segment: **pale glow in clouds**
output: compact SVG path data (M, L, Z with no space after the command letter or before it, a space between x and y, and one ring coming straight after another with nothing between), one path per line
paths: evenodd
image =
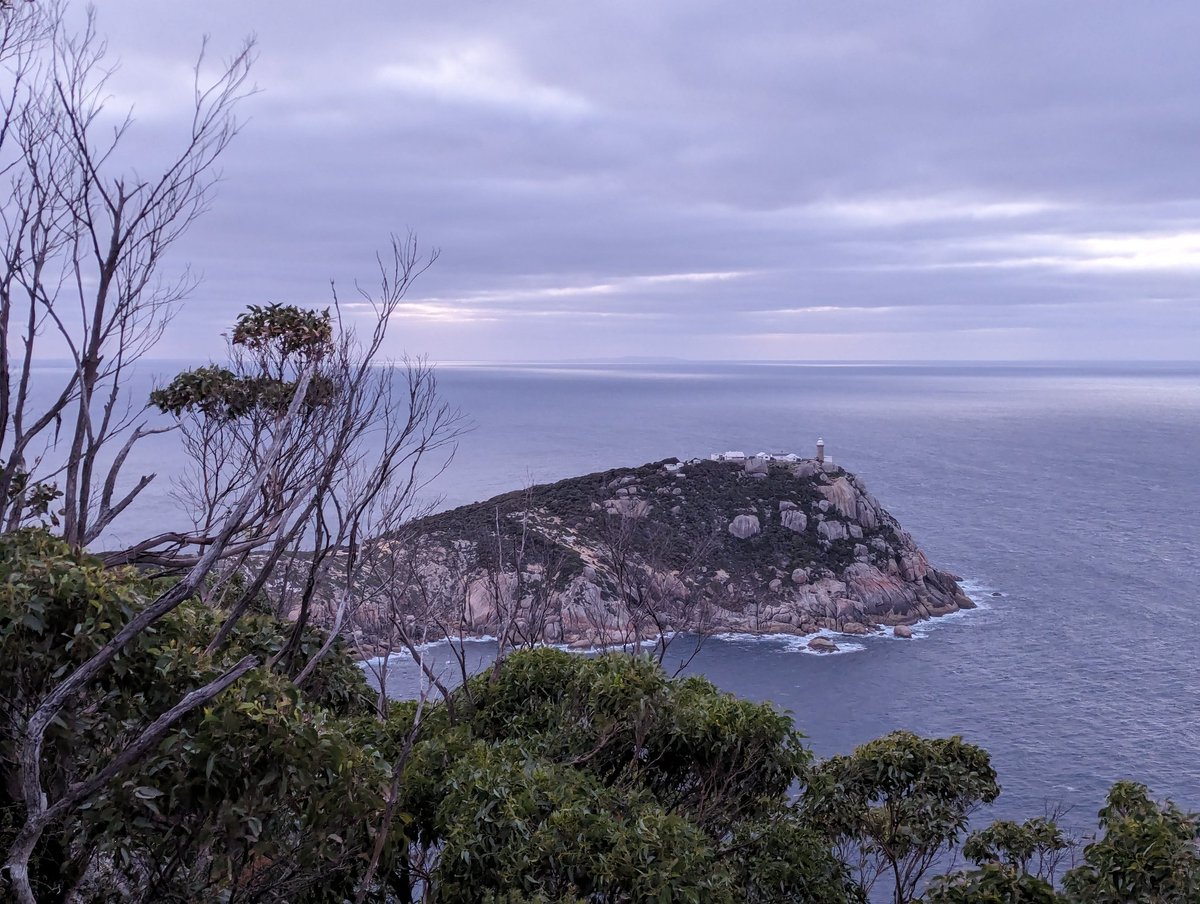
M428 52L415 61L392 62L380 66L375 73L375 80L385 87L416 95L424 95L442 102L492 105L533 112L575 116L587 113L591 106L585 99L556 86L540 84L521 72L517 63L502 47L485 42L439 48Z
M1068 250L1075 249L1078 257L1065 265L1082 269L1178 272L1184 273L1200 271L1200 231L1173 235L1126 236L1066 239L1065 244Z
M917 16L903 3L832 4L771 0L744 9L706 0L578 5L470 0L422 7L370 0L336 8L270 0L174 5L169 18L153 0L122 0L99 10L99 27L126 64L112 85L119 105L136 104L135 148L159 161L186 136L188 122L170 111L189 97L187 74L203 34L211 34L213 56L232 51L249 32L259 35L258 94L245 103L246 125L222 161L225 178L211 210L174 250L173 264L192 263L205 281L163 340L164 355L193 356L219 350L221 330L245 304L281 300L324 306L328 281L371 283L375 250L409 226L444 253L398 314L394 349L443 359L506 360L656 355L705 358L1200 358L1200 169L1197 165L1200 3L1096 4L1091 0L931 1Z
M1159 274L1185 278L1200 270L1200 231L1174 234L1135 234L1098 236L1046 235L1018 235L1003 239L961 243L946 242L941 248L951 259L888 265L886 269L898 270L977 269L1031 269L1046 268L1081 273L1099 273Z
M542 299L552 299L606 295L630 294L642 290L655 288L726 281L751 274L747 272L725 271L718 272L654 274L613 278L604 282L572 286L554 286L526 289L492 290L474 293L465 297L464 301L515 302Z
M457 298L423 298L407 301L396 310L395 318L464 324L471 323L491 323L507 318L512 319L553 317L591 319L653 319L662 315L654 312L606 310L589 307L566 306L557 308L535 307L524 302L570 302L575 299L585 300L598 296L642 296L648 293L681 286L728 281L749 275L744 272L715 272L658 274L619 277L598 283L573 286L548 286L536 288L480 291Z
M1043 200L987 200L949 197L901 198L880 197L820 202L804 208L803 212L810 216L823 217L866 225L887 226L960 220L999 220L1025 218L1044 213L1066 209L1066 204Z

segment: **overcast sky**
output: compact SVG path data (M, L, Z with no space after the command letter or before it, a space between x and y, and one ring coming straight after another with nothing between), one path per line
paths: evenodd
M189 64L205 32L217 53L230 53L247 33L258 35L257 94L245 103L246 126L224 158L225 179L211 211L176 248L174 264L192 263L205 278L164 341L164 354L191 357L217 352L219 331L247 302L325 303L331 278L348 293L355 278L370 280L374 254L392 231L414 230L443 256L416 287L395 326L396 348L442 360L533 360L622 356L754 359L1195 359L1200 357L1200 3L1186 2L755 2L350 2L112 0L99 4L100 28L123 65L113 85L116 106L132 104L147 148L180 134L176 113L189 96Z

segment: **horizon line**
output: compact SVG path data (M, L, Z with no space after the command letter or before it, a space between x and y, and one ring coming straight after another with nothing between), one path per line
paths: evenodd
M938 365L957 366L1009 364L1016 365L1108 364L1113 365L1135 364L1158 365L1200 365L1200 358L982 358L964 359L930 358L697 358L666 356L600 356L569 358L460 358L435 359L428 356L409 355L410 360L421 359L438 366L573 365L619 364L634 365L711 364L831 366L835 365L866 366L889 365ZM141 363L214 361L216 356L147 356L139 359ZM42 365L65 365L71 363L68 358L35 356L32 362ZM386 363L399 363L402 357L391 359Z

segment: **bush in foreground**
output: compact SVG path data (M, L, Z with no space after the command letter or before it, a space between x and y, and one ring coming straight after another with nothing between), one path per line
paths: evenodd
M268 666L257 667L209 704L178 721L151 752L42 834L30 864L39 901L411 902L862 902L873 887L895 901L962 902L1195 904L1200 886L1199 821L1133 783L1117 783L1101 815L1101 833L1059 882L1053 871L1068 845L1053 821L999 822L966 838L963 851L977 868L927 881L932 864L963 839L971 812L1000 792L986 752L957 738L927 739L900 732L816 764L788 715L723 693L702 678L669 679L651 660L620 655L585 657L545 649L515 654L441 701L393 703L381 717L357 667L338 649L302 687ZM0 687L4 687L0 748L0 848L9 849L24 818L18 745L22 722L57 676L85 657L153 598L157 585L134 571L106 569L39 530L0 535ZM287 640L290 627L264 616L245 616L228 645L211 658L204 653L221 615L192 599L143 634L55 721L42 754L43 773L65 788L109 761L172 701L249 652L268 660ZM324 639L312 631L304 642L318 647Z

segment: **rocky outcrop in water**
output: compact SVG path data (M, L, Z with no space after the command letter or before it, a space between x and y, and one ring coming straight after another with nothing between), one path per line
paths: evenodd
M512 630L550 642L582 645L638 642L666 630L812 635L823 629L858 635L909 624L974 606L953 575L930 566L924 553L856 476L827 462L737 464L703 460L682 463L674 459L539 486L429 517L415 526L421 537L414 555L427 609L409 613L410 623L458 621L465 634L490 635Z

